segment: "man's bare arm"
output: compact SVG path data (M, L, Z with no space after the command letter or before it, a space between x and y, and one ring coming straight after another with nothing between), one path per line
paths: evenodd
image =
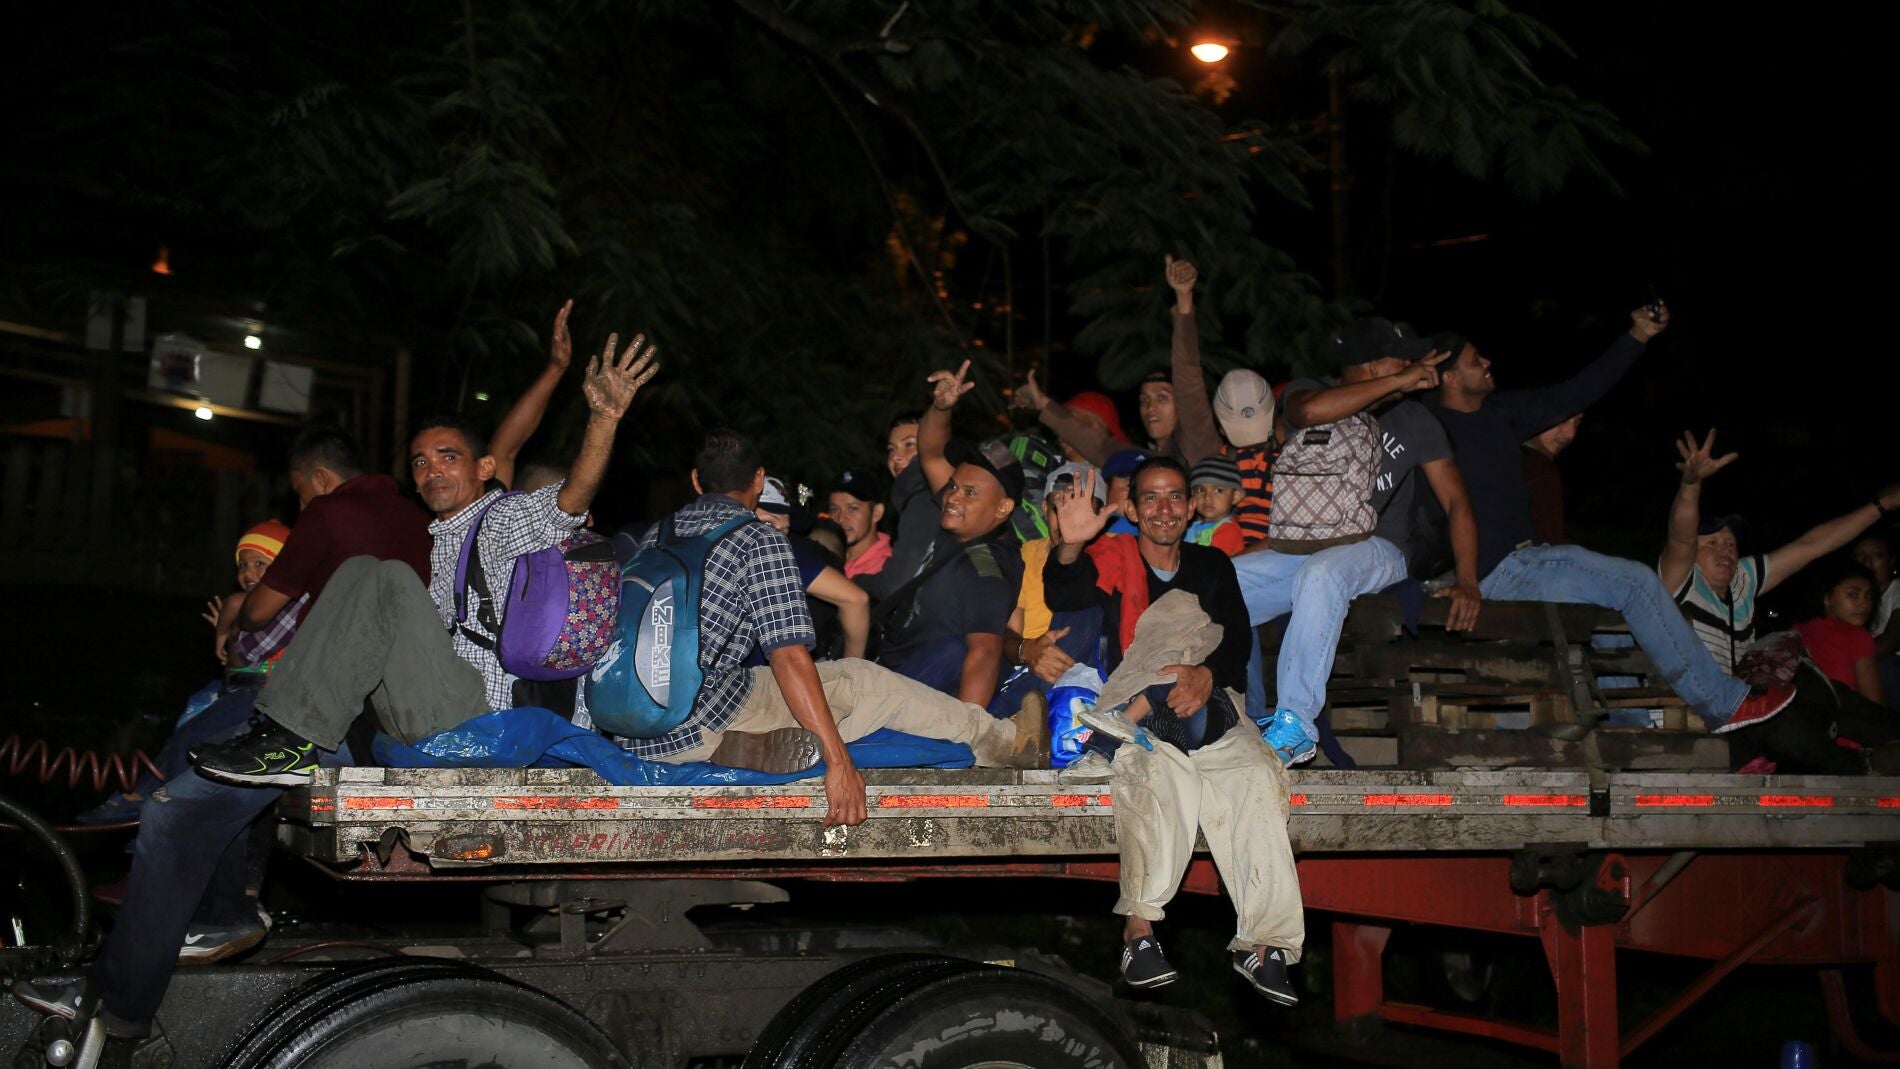
M799 725L815 735L826 767L824 778L828 806L825 827L862 824L867 814L864 783L842 741L809 650L797 644L776 648L768 656L771 673L793 717Z
M1450 353L1432 352L1391 375L1315 390L1305 390L1287 395L1282 401L1282 417L1289 428L1298 429L1335 422L1358 414L1394 392L1412 392L1434 388L1438 383L1438 366L1451 357Z
M952 426L951 412L959 400L976 385L966 380L971 362L966 359L955 373L940 369L927 378L933 387L932 401L920 420L917 441L917 462L923 465L922 470L929 490L934 494L951 481L955 470L946 457Z
M1468 630L1476 626L1482 602L1477 571L1478 539L1475 515L1460 471L1453 460L1442 459L1422 465L1422 470L1447 516L1454 558L1455 584L1438 592L1436 596L1449 598L1452 603L1447 625L1448 630Z
M610 335L604 352L590 360L582 389L589 408L589 417L580 450L557 497L557 506L570 517L587 513L601 484L610 459L617 428L639 390L658 372L657 346L646 346L644 335L639 335L616 357L617 334Z
M556 314L551 342L549 360L543 371L508 411L489 440L490 452L496 463L496 479L507 487L513 488L516 461L522 447L538 428L551 398L571 361L571 341L566 321L574 305L570 298Z
M1000 676L1004 636L993 633L974 633L965 635L966 653L961 670L959 689L959 697L962 701L985 707L995 695Z

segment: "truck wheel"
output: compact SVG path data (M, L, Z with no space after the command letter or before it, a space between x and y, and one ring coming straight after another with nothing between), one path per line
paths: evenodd
M605 1036L587 1020L557 1000L502 976L462 963L412 961L334 975L293 994L256 1024L225 1062L227 1069L406 1069L453 1064L511 1069L625 1069L626 1063Z
M868 968L837 984L769 1051L758 1045L746 1065L782 1069L883 1069L891 1064L923 1069L1135 1069L1144 1064L1139 1053L1102 1009L1060 982L1035 973L953 959L912 961ZM795 1009L790 1005L775 1026Z
M826 1048L827 1035L837 1027L837 1019L869 994L903 982L914 974L941 975L981 967L973 962L936 955L914 954L888 954L856 961L828 974L805 989L775 1015L755 1041L745 1061L743 1069L790 1069L797 1066L826 1064L804 1060L816 1044Z

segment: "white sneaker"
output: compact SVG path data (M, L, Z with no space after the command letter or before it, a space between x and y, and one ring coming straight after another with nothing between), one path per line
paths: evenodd
M1076 762L1058 771L1056 779L1059 784L1103 783L1112 780L1112 762L1107 756L1096 750L1086 750Z
M1129 720L1122 714L1126 706L1105 710L1098 707L1081 709L1077 714L1077 720L1092 729L1123 742L1137 744L1148 750L1154 750L1152 738L1140 725Z

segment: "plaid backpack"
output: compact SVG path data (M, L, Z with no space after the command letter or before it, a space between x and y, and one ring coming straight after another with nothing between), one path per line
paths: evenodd
M1274 492L1269 533L1270 549L1291 553L1312 553L1331 546L1360 541L1371 535L1378 517L1370 502L1383 456L1378 423L1370 414L1362 412L1337 422L1292 430L1272 470Z
M456 577L456 622L463 634L476 644L493 651L505 671L524 680L545 681L575 678L588 670L611 647L620 601L620 574L610 543L590 531L578 530L554 546L516 557L500 620L496 620L496 601L481 563L478 533L494 505L518 492L508 492L495 499L472 524L458 557ZM492 641L466 625L470 587L480 596L477 615Z

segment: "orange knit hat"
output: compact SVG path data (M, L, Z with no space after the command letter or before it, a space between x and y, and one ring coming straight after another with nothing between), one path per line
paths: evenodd
M237 545L237 554L246 549L257 550L273 561L281 551L284 543L290 535L290 527L282 522L273 518L265 521L248 530L240 539Z

